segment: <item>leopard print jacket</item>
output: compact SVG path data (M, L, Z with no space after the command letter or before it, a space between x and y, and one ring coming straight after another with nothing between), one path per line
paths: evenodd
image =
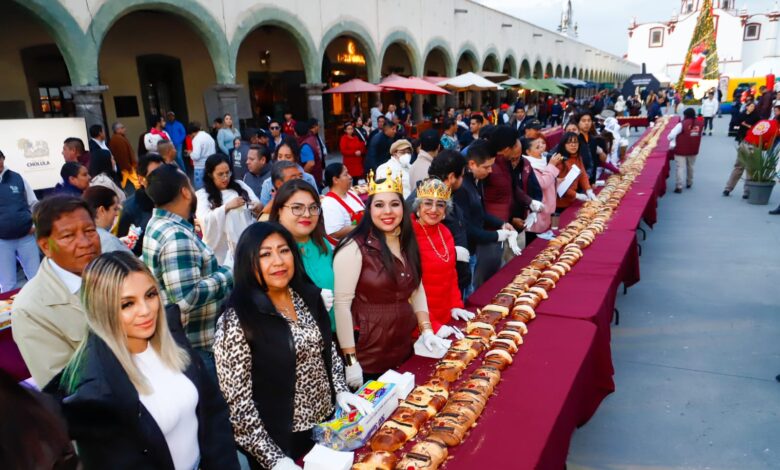
M236 442L261 465L266 468L273 468L285 455L279 446L269 436L253 402L251 373L253 358L236 313L233 309L229 309L219 318L215 335L214 353L220 388L229 406L230 416ZM291 290L298 321L294 322L288 319L296 352L296 381L294 401L293 432L306 431L325 420L334 412L334 405L330 400L330 388L322 354L323 340L316 322L299 295ZM334 345L332 349L332 375L336 393L349 391L346 384L343 365Z

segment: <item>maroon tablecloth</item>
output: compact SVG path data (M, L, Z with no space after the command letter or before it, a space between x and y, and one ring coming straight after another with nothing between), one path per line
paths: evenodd
M445 470L502 469L562 469L565 464L571 436L576 428L584 423L582 418L587 409L586 396L581 392L592 388L593 351L596 328L592 323L572 320L553 316L540 317L529 324L529 333L511 365L502 373L502 379L479 420L461 445L450 449L453 458L446 463ZM414 372L419 383L431 375L435 361L415 356L399 369ZM468 370L479 366L479 359Z
M546 144L548 149L551 149L558 145L563 134L563 126L557 126L552 128L543 130L542 133L545 138Z
M12 331L10 327L0 331L0 369L11 375L17 381L23 381L30 377L29 373L18 349L12 337ZM16 290L0 294L0 300L5 300L19 292Z
M618 122L621 126L625 125L629 125L632 127L648 127L649 123L647 116L635 116L633 117L621 116L617 118Z

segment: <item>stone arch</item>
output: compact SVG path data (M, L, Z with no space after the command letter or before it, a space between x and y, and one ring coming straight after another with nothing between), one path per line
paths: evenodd
M521 63L518 75L519 78L531 78L532 74L532 71L529 60L526 58L524 58Z
M563 76L563 72L562 68L560 64L558 64L555 69L555 72L554 77L559 78Z
M569 65L565 66L563 73L563 77L566 78L571 78L571 71Z
M496 47L491 45L485 52L483 57L481 70L492 72L500 72L499 68L501 67L500 56ZM488 68L488 62L492 60L492 67Z
M537 60L534 65L532 74L532 78L537 79L544 78L544 69L542 64L541 61Z
M215 75L218 83L230 84L235 83L235 77L230 65L230 54L225 32L211 13L198 3L187 0L123 0L103 3L94 16L86 35L94 39L97 54L106 35L114 24L123 17L136 11L143 10L161 11L172 14L185 20L196 32L203 42L208 51L215 71Z
M411 33L406 29L396 29L386 37L380 50L379 59L382 61L389 47L393 44L397 44L406 52L412 67L411 74L414 76L420 76L423 65L419 48Z
M294 39L303 63L307 83L319 83L320 77L321 59L318 54L318 50L305 25L300 21L299 17L287 11L271 6L264 6L246 11L240 15L242 19L237 27L230 45L230 72L235 76L239 50L244 40L255 30L266 25L280 28L290 34Z
M373 39L371 35L365 27L355 20L348 19L344 19L339 21L329 28L323 36L320 44L319 59L318 76L322 76L322 60L330 43L339 36L348 36L356 40L364 51L366 60L366 68L369 82L378 82L381 77L379 69L381 65L378 61Z
M577 79L581 79L581 75L580 71L575 65L572 69L571 73L571 77Z
M440 37L435 37L429 41L425 49L425 51L422 57L423 63L423 67L425 66L425 62L433 50L439 50L442 54L444 59L446 70L446 74L449 78L455 75L456 63L454 63L447 41ZM426 70L422 69L422 74L424 74Z
M478 72L481 64L479 58L478 54L476 52L476 48L471 42L465 42L461 47L457 55L456 64L456 69L457 69L457 65L460 61L462 57L470 61L474 72Z
M551 62L548 62L545 67L544 71L544 75L550 78L553 76L554 72L553 66Z
M516 77L518 73L518 69L516 60L514 52L510 50L506 53L501 72L512 77Z
M97 85L99 81L97 51L95 44L86 37L81 28L68 10L59 3L46 0L13 0L17 4L38 20L54 41L62 56L68 70L72 85Z

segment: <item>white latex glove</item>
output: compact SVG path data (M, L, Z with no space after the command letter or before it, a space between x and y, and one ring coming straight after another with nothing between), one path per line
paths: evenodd
M469 311L464 309L458 308L451 309L451 314L452 318L456 320L469 321L475 317L475 313Z
M346 381L349 387L353 389L357 389L363 385L363 372L361 367L359 363L355 363L354 365L350 366L345 366L345 373Z
M588 201L589 199L587 195L585 194L577 193L576 196L576 200L578 200L584 202Z
M328 311L332 308L334 301L334 295L332 290L328 289L321 289L321 297L324 303L326 311Z
M456 260L460 262L469 262L470 258L470 253L467 248L461 246L457 246L455 247L456 253Z
M354 408L356 410L361 414L365 416L369 414L373 411L373 405L365 399L349 392L341 392L336 395L336 401L339 407L344 411L348 413Z
M592 189L588 189L586 192L588 198L592 201L597 199L597 197Z
M510 236L507 241L510 247L510 248L515 256L519 256L522 252L518 245L517 241L517 237L515 233L515 236Z
M272 467L272 470L302 470L302 467L298 466L292 459L288 457L284 457L284 458L278 461L277 464Z
M530 204L530 209L534 212L541 212L544 208L542 202L536 200L532 200Z
M435 347L438 347L446 350L449 347L445 341L441 338L437 336L430 331L426 331L422 336L423 344L429 351L433 351Z
M500 229L498 231L497 229L498 238L498 242L503 242L507 240L512 234L516 234L516 232L510 230Z
M446 338L452 335L454 335L456 339L461 339L465 337L461 330L454 326L444 325L439 328L440 329L436 332L436 336L440 338Z

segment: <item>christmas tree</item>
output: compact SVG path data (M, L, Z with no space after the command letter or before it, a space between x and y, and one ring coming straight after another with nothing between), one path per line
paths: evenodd
M712 0L703 0L701 9L677 85L677 90L682 93L687 88L692 88L692 82L702 79L710 80L719 78L718 58L716 40L716 34L713 15Z

